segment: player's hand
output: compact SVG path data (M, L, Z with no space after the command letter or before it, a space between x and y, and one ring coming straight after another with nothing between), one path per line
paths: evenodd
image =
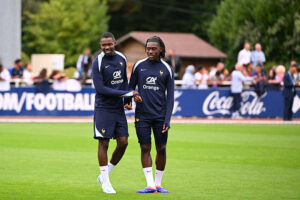
M141 103L142 101L142 99L140 95L137 91L133 91L134 101L138 103Z
M142 99L140 95L136 95L135 97L134 95L134 101L138 103L141 103L142 101Z
M139 92L138 92L134 90L131 92L133 92L133 96L140 95Z
M130 104L125 104L124 107L129 110L132 110L132 102L128 103Z
M164 133L168 131L169 130L169 126L166 126L166 124L163 124L162 134L163 133Z

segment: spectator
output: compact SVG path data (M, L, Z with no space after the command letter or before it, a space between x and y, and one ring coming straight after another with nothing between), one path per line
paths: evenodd
M48 69L44 68L40 71L39 76L33 77L33 80L36 84L36 92L39 93L48 93L50 90L50 84L47 78L47 70Z
M210 77L209 79L212 84L214 89L217 89L218 85L219 84L220 84L225 80L226 80L228 74L228 70L226 69L225 68L223 63L221 62L217 63L217 65L216 70L211 73L210 72Z
M243 68L243 66L241 63L237 63L235 67L235 69L232 73L232 78L231 91L233 98L233 110L232 117L233 119L237 119L241 118L239 112L241 101L241 95L243 87L243 82L247 81L251 81L254 79L251 77L245 77L242 72Z
M294 75L294 80L299 81L300 79L300 72L298 67L297 66L297 71ZM294 65L297 65L298 66L297 62L293 60L292 60L290 64L290 67Z
M268 80L267 89L270 90L280 90L280 84L278 80L276 80L276 66L272 66L274 67L269 71L268 76Z
M265 61L266 61L264 53L262 50L261 44L259 43L258 42L255 46L255 51L252 51L251 54L251 60L253 64L252 68L254 71L256 66L259 62L263 68L263 65Z
M17 78L23 78L23 76L24 68L22 66L23 64L21 59L16 59L13 67L11 68L10 73L12 79Z
M276 74L276 66L273 66L272 69L271 68L268 74L268 80L271 81L275 80Z
M222 75L223 77L222 81L229 80L230 79L229 74L229 73L228 69L224 68Z
M212 85L213 89L217 89L219 84L223 83L222 82L222 78L221 75L222 75L220 71L216 71L214 76L212 76L210 80L209 80Z
M258 97L261 97L265 92L265 85L266 77L263 71L262 70L262 65L259 63L258 63L255 68L255 71L252 76L254 79L256 83L255 86L255 91Z
M292 119L292 114L293 116L292 110L294 98L296 94L296 90L295 85L298 85L299 83L295 81L293 76L297 71L297 65L295 64L293 64L290 68L288 72L284 74L284 87L283 91L284 101L284 107L283 120L287 121L291 121Z
M280 65L276 67L276 73L275 80L277 80L280 84L284 81L283 80L285 73L285 67L282 65Z
M31 64L26 64L25 67L23 74L23 80L26 86L32 86L34 82L33 82L32 78L32 74L31 72L32 68Z
M172 50L172 49L168 51L168 56L166 57L166 61L169 65L173 67L175 74L174 73L174 77L177 81L179 78L179 74L181 67L181 60L179 56L176 56L174 50Z
M209 77L209 80L213 78L215 76L217 69L215 66L211 66L209 69L209 75L208 73Z
M208 89L207 81L208 79L208 75L206 69L202 66L198 66L197 68L197 72L195 74L195 80L198 85L198 89Z
M87 79L91 79L91 71L90 64L85 64L83 70L77 70L74 74L74 78L79 81L80 81L81 84L85 84Z
M88 64L90 62L91 58L90 53L91 55L91 53L90 49L86 49L84 53L85 54L81 54L78 59L76 65L77 70L83 70L84 66L84 64Z
M51 75L50 77L53 81L53 82L52 86L54 90L61 91L62 91L78 92L82 90L80 82L74 79L70 79L63 74L58 72L60 71L54 70Z
M297 63L298 68L297 69L297 75L294 77L296 77L295 80L299 82L300 80L300 67Z
M68 77L67 77L63 74L58 72L60 71L56 70L53 70L52 74L50 75L50 79L54 80L53 81L53 85L52 86L54 90L62 91L67 89L67 83Z
M2 64L0 64L0 91L9 91L10 89L10 81L11 77L9 72L8 70L4 68Z
M246 67L250 64L251 60L250 44L249 43L245 43L244 45L244 49L241 50L238 55L238 63L244 65Z
M255 68L251 67L254 65L250 62L249 65L245 66L245 70L247 75L250 76L252 76L253 73L255 73Z
M224 74L224 64L222 62L218 62L220 63L217 63L216 70L213 71L210 75L210 79L215 79L216 77L217 72L219 74L218 77L220 80L224 80L225 78L223 72Z
M192 65L188 65L185 71L185 74L183 76L182 82L183 80L182 88L185 89L192 89L196 88L194 81L195 81L195 77L193 73L194 73L195 67Z

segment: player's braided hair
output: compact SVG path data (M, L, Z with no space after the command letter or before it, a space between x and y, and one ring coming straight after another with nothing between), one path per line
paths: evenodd
M165 45L161 38L157 36L153 36L153 37L148 38L145 45L145 49L147 47L147 43L150 42L155 42L159 44L162 49L162 53L161 51L160 56L162 58L165 58L165 52L166 54Z

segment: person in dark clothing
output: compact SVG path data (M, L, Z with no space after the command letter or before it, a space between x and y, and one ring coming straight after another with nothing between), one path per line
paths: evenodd
M166 147L168 136L168 131L170 127L170 123L174 102L174 72L172 67L163 60L165 56L165 46L161 38L154 36L146 41L145 49L147 54L147 58L138 61L134 64L130 79L129 88L135 90L137 86L143 102L137 103L135 113L135 126L141 150L141 160L144 173L147 183L147 187L141 190L138 190L137 193L154 193L158 192L165 193L169 192L161 186L161 182L165 167L166 161ZM154 183L152 171L152 159L150 154L151 148L151 130L153 130L155 140L156 152L156 164L155 183Z
M15 64L13 68L10 69L11 78L13 79L16 78L23 78L24 67L22 66L23 64L21 59L16 59L14 63Z
M265 92L265 85L266 77L263 71L262 70L262 66L259 62L255 67L255 71L252 75L252 78L253 76L256 83L255 86L255 91L258 97L261 97Z
M48 80L47 77L47 70L48 69L44 68L40 71L39 76L33 77L33 81L34 81L36 85L35 84L36 89L36 93L48 93L50 90L51 85Z
M296 72L297 74L297 64L293 64L295 65L292 65L287 73L285 73L284 78L284 90L283 88L284 103L283 120L286 121L291 121L292 119L292 114L293 116L292 110L294 98L296 94L296 90L295 86L299 84L299 83L295 81L293 76Z
M168 56L166 58L166 62L172 67L175 72L175 75L174 76L177 81L180 78L179 75L182 63L180 57L175 55L174 49L173 51L172 49L168 51Z
M109 32L105 32L100 39L100 45L102 52L93 60L92 67L92 75L94 86L96 91L94 117L94 138L98 140L98 156L99 166L101 174L97 178L98 182L102 185L102 189L104 193L117 193L110 184L109 174L112 170L119 162L123 156L127 147L128 141L128 128L127 121L124 110L124 98L128 97L137 96L137 92L128 88L127 71L127 59L123 54L115 50L116 41L114 35ZM112 155L110 162L108 162L107 154L109 143L112 138L117 139L117 145Z

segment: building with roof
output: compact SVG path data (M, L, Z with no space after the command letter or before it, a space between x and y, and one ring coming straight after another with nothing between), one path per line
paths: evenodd
M210 44L198 37L194 34L190 33L178 33L156 32L144 32L134 31L125 35L117 40L117 50L121 51L127 56L129 69L137 60L146 58L145 47L145 43L148 38L155 35L161 37L165 44L167 53L170 49L174 51L176 55L180 57L182 62L182 66L180 72L181 76L183 74L186 66L192 64L196 66L201 65L205 66L207 68L214 66L219 62L227 58L227 55Z

